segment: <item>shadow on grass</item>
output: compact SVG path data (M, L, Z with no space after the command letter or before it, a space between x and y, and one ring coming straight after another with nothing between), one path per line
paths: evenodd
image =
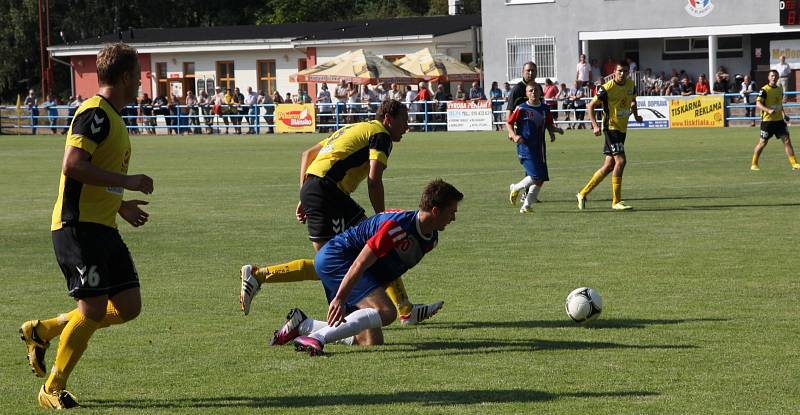
M662 349L666 350L679 349L698 349L696 345L670 344L630 344L607 342L581 341L558 341L533 339L529 340L515 340L481 339L464 341L463 340L396 343L390 343L389 347L367 348L346 348L333 352L328 355L344 355L354 353L372 353L376 352L385 353L406 353L405 358L427 358L439 356L451 358L456 356L475 355L516 352L531 352L553 350L588 350L611 349Z
M407 404L417 404L425 406L458 405L475 405L487 403L518 403L547 401L563 398L635 398L657 396L658 393L646 391L586 391L555 394L542 391L519 389L501 390L417 391L408 391L392 393L361 394L357 393L346 394L282 396L228 396L169 399L122 399L81 401L83 406L89 408L134 408L138 409L189 408L299 408L334 406L353 406Z
M463 322L447 322L427 321L422 324L425 326L432 326L437 328L452 329L467 329L508 328L528 329L533 328L562 328L566 327L594 329L644 328L655 325L663 325L678 324L698 322L716 322L727 321L727 319L711 318L669 319L605 319L601 318L586 326L582 326L566 319L560 320L531 320L509 321L485 321Z

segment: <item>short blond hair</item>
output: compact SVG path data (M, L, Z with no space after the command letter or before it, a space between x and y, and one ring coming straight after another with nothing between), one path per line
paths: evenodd
M132 72L138 63L138 53L135 49L124 43L120 42L106 45L98 54L96 61L98 79L101 85L115 85L121 80L123 74Z

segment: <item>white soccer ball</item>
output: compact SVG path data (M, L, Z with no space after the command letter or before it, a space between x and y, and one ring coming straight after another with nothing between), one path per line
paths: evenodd
M596 290L586 287L581 287L570 292L566 299L565 308L567 315L574 321L578 323L585 323L594 320L601 314L603 307L603 302L602 298Z

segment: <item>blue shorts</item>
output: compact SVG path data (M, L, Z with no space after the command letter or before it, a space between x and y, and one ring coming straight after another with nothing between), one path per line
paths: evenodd
M315 269L319 278L323 285L329 304L336 295L343 279L358 254L345 249L334 239L326 243L323 247L315 256ZM379 278L367 270L356 283L346 300L348 312L357 308L357 304L374 290L379 288L383 291L384 287Z
M549 181L548 169L546 162L540 158L538 159L534 159L520 156L519 160L525 171L527 176L530 176L533 180L538 181Z

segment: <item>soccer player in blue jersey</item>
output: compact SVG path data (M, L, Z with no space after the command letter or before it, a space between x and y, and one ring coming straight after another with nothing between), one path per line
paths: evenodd
M314 266L324 287L329 306L326 322L310 319L298 309L294 310L284 325L276 332L270 344L279 345L293 341L298 351L307 351L311 356L322 355L324 344L335 342L363 345L383 345L382 327L391 324L397 317L397 310L384 288L416 265L429 252L438 244L438 232L443 231L447 225L455 220L458 204L464 197L455 187L438 178L428 184L422 194L419 211L390 211L379 213L333 237L316 255Z
M517 106L508 118L506 126L509 134L509 139L516 144L518 158L527 175L520 182L510 185L509 201L514 207L521 192L526 193L520 212L525 213L533 213L532 204L538 201L538 194L545 181L549 180L546 157L546 151L545 130L549 133L551 143L555 138L555 131L563 135L563 129L555 127L549 107L541 101L542 93L542 87L531 80L526 87L527 101Z

